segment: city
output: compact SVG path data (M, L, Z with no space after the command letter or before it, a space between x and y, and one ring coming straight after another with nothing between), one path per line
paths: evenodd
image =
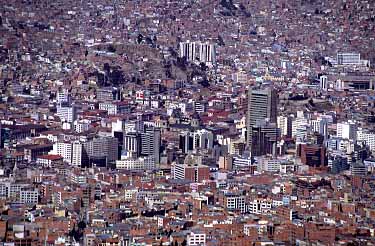
M0 0L0 246L161 246L256 246L297 245L302 246L375 245L375 3L371 0L265 0L261 1L239 0L58 0L54 1Z

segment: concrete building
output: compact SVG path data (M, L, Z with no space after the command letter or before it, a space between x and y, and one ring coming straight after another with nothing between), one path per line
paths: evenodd
M65 103L59 103L57 107L57 111L56 115L63 121L70 123L72 123L76 118L76 107L73 105L72 105Z
M199 165L179 164L173 164L172 167L172 177L175 179L187 180L193 182L201 182L204 180L208 180L210 176L209 173L209 167L204 165Z
M337 123L337 136L342 138L345 139L349 139L356 140L357 136L357 125L356 123L352 121L347 121L349 122L345 122Z
M250 88L248 92L248 100L247 123L247 144L250 149L253 147L252 142L253 138L252 137L252 132L253 128L259 120L269 119L269 123L277 123L277 105L278 99L276 91L274 89L260 90L254 90Z

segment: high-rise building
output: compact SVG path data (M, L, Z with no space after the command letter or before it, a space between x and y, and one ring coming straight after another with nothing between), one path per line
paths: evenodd
M193 149L212 149L213 147L213 133L210 131L203 129L202 129L194 132L194 138L193 145Z
M69 123L72 123L76 118L76 109L74 105L72 105L65 103L59 103L57 107L57 111L56 115L63 121L65 121Z
M69 91L65 89L64 89L60 91L59 91L56 96L56 100L58 104L63 103L68 103L70 102L70 98Z
M278 116L277 119L277 125L280 129L280 132L281 136L291 137L292 135L292 117L290 116Z
M160 164L160 153L161 137L161 133L159 128L151 127L147 127L149 128L146 128L145 132L141 134L141 154L146 156L153 155L156 164Z
M81 167L87 161L85 152L83 148L84 144L78 141L58 141L60 142L56 142L53 146L53 150L49 153L59 155L63 157L63 161L72 165L75 166Z
M139 156L141 153L141 134L136 132L130 132L125 135L124 134L123 145L123 150L129 158L130 157L139 157Z
M255 126L252 127L251 141L252 145L251 148L251 152L252 156L259 156L269 154L276 155L277 151L277 141L280 136L280 129L278 128L277 127L276 123L271 123L267 121L258 121Z
M346 139L351 139L356 140L357 136L357 126L355 122L349 121L347 122L345 122L337 123L337 136Z
M84 147L92 165L95 161L99 162L99 160L103 160L105 165L109 163L114 162L118 157L118 139L114 137L99 137L91 140L86 143Z
M184 153L188 153L188 152L193 150L194 142L194 134L191 132L188 131L181 133L179 137L179 147L182 151Z
M320 89L324 91L327 91L328 89L328 77L325 75L324 75L319 78L320 82Z
M248 101L247 124L247 142L248 148L252 149L252 131L254 127L258 121L262 121L266 119L271 123L277 123L277 107L278 99L277 92L273 89L258 90L254 90L250 88L248 92Z

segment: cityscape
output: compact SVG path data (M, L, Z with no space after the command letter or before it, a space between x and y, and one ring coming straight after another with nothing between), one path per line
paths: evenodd
M375 245L375 0L56 0L0 0L0 246L290 246L350 246Z

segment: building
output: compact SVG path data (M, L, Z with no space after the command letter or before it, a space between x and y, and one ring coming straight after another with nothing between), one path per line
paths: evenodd
M190 246L206 246L206 234L202 232L192 231L187 235L187 245Z
M69 91L65 89L58 91L57 95L56 96L56 100L58 104L63 103L68 103L70 102L70 98Z
M155 161L153 156L147 156L145 157L140 157L136 158L132 157L119 160L116 161L116 168L119 169L123 169L128 170L135 171L152 170L156 168Z
M137 132L130 132L126 134L125 133L123 140L123 152L125 152L125 155L131 157L139 157L141 153L141 145L142 147L141 140L141 134Z
M362 163L360 163L356 162L358 163L353 163L350 167L350 169L351 175L356 176L363 176L367 174L367 167Z
M301 158L301 162L306 165L313 167L322 167L327 165L327 163L326 148L322 146L317 145L301 144L299 144L297 150L297 155Z
M84 150L87 154L89 159L90 165L95 164L99 166L103 165L107 165L110 163L114 163L114 161L118 159L118 148L119 144L118 143L118 139L114 137L98 137L92 139L84 144Z
M121 114L130 113L130 106L125 102L101 102L103 103L99 103L99 109L107 111L108 115L114 115Z
M198 42L193 42L187 41L185 42L181 42L179 45L179 55L181 58L185 57L187 61L198 63L204 63L209 66L215 65L216 61L216 48L215 44L211 44L207 42L206 43Z
M331 169L331 173L336 174L338 174L343 171L351 169L350 168L350 166L348 162L348 158L344 156L341 156L338 155L334 156L328 160L328 165Z
M260 156L268 154L276 155L277 151L277 141L280 136L280 130L275 123L271 123L267 121L262 121L258 120L256 125L252 127L251 142L252 143L251 154L253 156Z
M58 155L62 157L64 162L68 163L74 166L80 167L85 163L86 159L86 153L83 148L84 144L78 141L61 141L54 143L53 148L53 150L49 153L51 154Z
M83 120L75 120L73 124L73 128L75 132L80 133L84 132L89 130L90 125L90 121L85 119L81 119Z
M210 131L203 129L202 129L194 132L193 137L193 149L212 149L213 147L213 133Z
M210 176L209 167L204 165L200 165L180 164L173 164L172 167L172 177L175 179L187 180L193 182L201 182L204 180L208 180Z
M161 133L159 128L151 127L147 127L149 128L146 128L145 132L141 134L141 154L145 156L152 155L154 158L156 164L160 164L160 153L161 137Z
M360 65L361 63L361 58L359 53L337 53L337 64L340 65Z
M280 132L281 136L291 137L292 135L292 117L288 116L278 116L277 119L277 127L280 128Z
M269 123L277 123L277 104L278 100L276 91L274 89L258 90L254 90L250 88L248 92L247 130L247 144L250 149L252 148L252 130L253 128L259 120L269 119Z
M324 75L322 77L321 75L319 79L320 83L320 89L324 91L327 91L329 87L328 84L328 77Z
M188 152L193 150L194 148L194 133L189 131L184 131L186 132L182 132L179 137L179 147L182 151L184 153L188 153Z
M38 189L35 189L31 190L25 189L20 191L20 202L26 204L37 204L38 202L39 197L39 193Z
M105 88L100 88L96 90L96 99L99 101L107 101L120 100L120 92L117 88L111 87L103 87Z
M63 157L59 155L41 155L43 156L38 156L36 160L36 163L43 165L45 167L50 167L48 168L54 167L54 166L63 162Z
M357 126L355 122L349 121L347 122L345 122L337 123L337 136L344 139L349 139L356 140L357 138Z
M73 105L72 105L65 103L59 103L57 107L57 111L56 115L63 121L70 123L74 122L74 121L76 118L76 107Z
M197 100L196 102L195 100L193 104L194 112L200 113L202 113L206 112L207 107L207 103L205 101L201 100Z
M245 213L246 211L245 195L244 195L239 192L233 193L235 192L225 192L223 199L224 199L224 206L230 211L240 211L241 213Z

